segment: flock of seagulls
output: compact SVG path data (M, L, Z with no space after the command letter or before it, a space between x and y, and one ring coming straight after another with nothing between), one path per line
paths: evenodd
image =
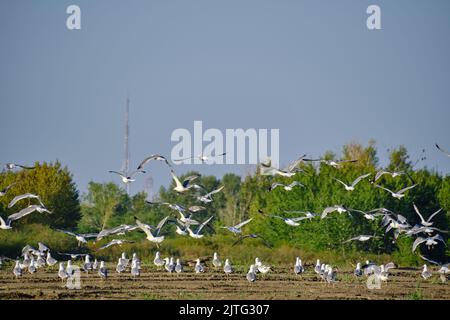
M214 201L214 195L222 191L225 186L209 191L195 182L201 175L193 175L180 180L167 158L156 153L142 160L135 171L129 173L109 170L120 177L123 183L128 184L136 181L137 175L147 173L144 169L151 161L160 161L168 166L174 185L173 190L180 195L196 190L195 199L202 205L194 204L186 208L176 203L145 201L149 205L164 205L174 211L175 217L171 215L166 216L155 226L148 225L135 217L135 225L122 225L109 229L103 229L97 233L81 234L65 230L55 230L75 238L80 246L91 241L97 242L107 237L126 234L135 231L143 232L147 240L158 247L166 239L161 230L168 224L175 224L177 235L200 239L205 236L203 230L210 225L213 215L201 221L195 218L196 213L208 210L206 206ZM307 211L285 211L285 213L297 213L299 217L291 218L258 210L261 216L268 219L277 219L294 228L299 227L302 220L325 219L333 213L353 215L360 214L369 221L380 221L386 234L393 229L395 240L401 234L415 238L412 248L413 253L421 244L430 249L440 243L447 244L441 234L449 232L433 227L433 218L443 210L437 210L426 219L414 203L413 208L421 220L419 224L411 225L404 216L395 213L385 208L378 208L368 211L349 208L341 204L325 207L320 214ZM15 259L13 273L16 278L21 277L26 270L31 274L36 273L40 268L54 266L59 262L53 257L49 248L42 243L38 243L39 248L35 249L28 245L22 251L22 259ZM81 269L87 273L97 271L98 276L106 280L109 274L105 261L92 260L90 254L66 253L57 253L61 256L70 256L68 260L59 263L58 276L62 281L73 276L76 269L71 261L84 258ZM5 220L0 216L0 229L7 230L12 228L11 223L34 212L51 214L38 194L26 193L13 197L7 208L11 208L28 200L28 206L9 216ZM302 156L283 169L273 168L270 162L261 163L260 174L265 175L291 177L303 171L297 166L304 161L323 163L339 170L344 163L355 163L359 160L343 160L309 159ZM388 192L396 199L402 199L407 191L417 186L412 180L413 184L395 192L375 183L384 175L389 175L394 178L408 173L381 170L370 180L371 173L362 174L349 184L337 178L333 177L336 182L342 184L346 191L352 192L361 183L366 180L376 187ZM354 271L355 277L374 275L387 282L390 269L396 268L395 264L377 265L367 260L363 266L358 262ZM163 258L158 250L153 261L156 268L165 270L170 273L181 273L188 270L180 258L169 257ZM133 279L141 275L141 262L134 252L130 260L123 252L116 265L116 273L130 272ZM244 234L242 229L254 219L250 218L235 225L221 227L237 238L233 246L247 239L261 239L266 246L272 246L258 234ZM314 271L320 278L328 283L337 282L337 269L329 264L321 263L317 259ZM264 264L258 257L249 267L245 278L250 282L256 281L259 274L263 275L271 271L271 266ZM216 252L211 259L214 270L221 268L226 275L236 272L228 257L223 265ZM282 189L287 192L291 191L296 187L306 187L301 182L293 181L289 184L273 183L268 190ZM205 259L199 258L193 261L185 261L192 266L195 273L206 273ZM448 264L440 263L421 256L425 260L440 267L441 280L446 280L449 273ZM347 243L355 241L363 242L382 237L381 235L358 235L342 242ZM123 239L113 239L96 250L103 250L112 246L120 246L134 241ZM302 275L306 269L300 258L296 257L293 270L296 275ZM20 169L29 170L35 168L8 162L4 167L8 170ZM425 263L421 275L425 279L430 278L433 274ZM16 182L0 190L0 197L4 196L18 183ZM208 161L212 157L201 154L197 158L203 162ZM4 261L13 259L0 257L0 267ZM449 153L435 144L437 148L450 157ZM185 158L174 161L183 161L189 158ZM224 156L226 153L215 156Z

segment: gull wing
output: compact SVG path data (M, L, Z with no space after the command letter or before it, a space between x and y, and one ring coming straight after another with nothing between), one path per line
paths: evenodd
M427 220L427 222L430 222L434 216L438 214L438 213L442 211L442 208L438 210L431 215Z
M272 184L270 188L270 192L271 191L280 186L283 186L284 188L285 185L281 183L276 182Z
M414 242L412 247L412 251L413 253L416 249L418 245L419 246L421 243L426 242L427 239L422 237L418 237Z
M386 188L376 184L374 184L374 186L382 189L391 193L392 194L394 194L394 192Z
M348 187L348 185L342 181L338 179L333 177L333 179L339 182L346 187Z
M126 178L125 174L121 172L110 170L107 172L116 174L124 178Z
M167 216L161 220L158 224L156 228L156 235L158 236L162 227L163 227L166 222L170 216Z
M141 222L135 217L134 217L137 225L149 238L153 238L153 234L151 232L150 228L145 224L144 224Z
M321 215L321 219L325 218L328 214L337 210L336 206L332 206L334 207L328 207L324 209Z
M212 191L205 195L206 196L210 196L221 191L224 187L225 186L221 186L221 187L217 189Z
M154 154L149 156L143 160L141 162L137 168L137 170L141 170L147 163L153 160L156 160L163 161L170 167L171 167L170 163L168 161L164 156L158 154Z
M367 174L365 174L360 176L353 181L352 186L353 187L355 187L361 180L366 178L370 176L371 174L369 173Z
M199 234L204 227L205 226L210 222L213 217L212 215L211 217L206 220L200 225L196 231L196 234Z
M74 233L70 231L67 231L59 229L54 229L57 231L62 232L71 236L77 237L75 236L78 236Z
M237 225L234 226L234 228L239 229L243 227L245 225L251 221L252 221L253 218L251 218L242 222Z
M419 210L415 204L413 202L413 206L415 211L419 216L422 222L426 222L423 217L419 211Z
M437 148L439 150L445 154L450 157L450 152L447 151L443 149L436 143L435 145Z
M23 199L31 198L34 199L39 199L40 202L42 203L39 196L34 194L28 193L20 195L19 195L13 198L11 202L8 204L8 208L10 208L14 206L17 202Z
M397 192L398 194L402 194L410 189L414 188L416 185L415 183L414 185L410 186L400 190L400 191Z
M12 221L18 220L19 219L27 215L28 215L37 210L38 205L32 205L30 206L25 208L16 213L12 214L13 215L8 216L7 220Z
M183 187L183 186L173 170L171 170L171 174L173 179L175 182L177 187Z

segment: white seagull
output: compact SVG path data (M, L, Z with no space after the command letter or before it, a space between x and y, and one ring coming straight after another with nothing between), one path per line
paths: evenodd
M350 191L354 191L355 188L358 183L362 180L370 176L371 174L369 173L367 174L365 174L358 177L350 184L352 185L348 185L342 181L336 178L332 178L342 184L344 186L345 190Z
M20 211L9 216L8 216L6 224L8 225L11 222L17 220L26 216L36 211L38 211L40 213L45 213L43 212L50 213L52 212L48 210L48 209L42 206L38 205L31 205L21 210Z
M137 170L128 175L122 172L115 171L111 170L110 170L107 172L116 174L120 176L123 183L126 184L136 181L132 178L138 173L146 173L145 171L141 170Z
M158 154L154 154L147 157L143 160L141 162L137 168L138 171L141 171L146 164L153 160L160 161L164 161L169 167L173 167L172 166L169 162L166 157L163 156Z
M301 259L298 257L296 257L296 261L294 267L294 273L298 275L299 274L303 273L304 271L304 267L303 267Z
M45 207L41 200L39 195L36 195L31 193L28 193L20 195L14 197L8 205L8 208L10 208L14 206L18 201L25 199L37 199L42 207Z
M151 242L159 244L160 243L164 241L165 237L166 236L159 236L160 231L161 229L164 225L169 217L170 216L167 216L160 221L155 229L155 233L153 234L151 230L151 227L141 222L135 217L135 221L138 226L146 235L146 239L150 241Z
M392 197L396 198L397 199L402 199L405 195L404 193L409 190L415 187L416 185L416 184L407 187L400 190L396 192L394 192L386 188L376 184L374 184L375 186L391 193Z
M439 150L449 157L450 157L450 152L447 151L443 149L436 143L435 145L437 148Z
M439 244L438 243L438 241L440 241L445 245L446 245L445 241L441 235L437 234L435 236L426 238L420 237L416 238L416 239L413 244L412 248L412 252L414 252L419 245L425 242L429 249L435 245Z
M201 234L200 235L201 230L210 222L213 217L214 216L211 216L201 224L198 227L195 232L195 233L191 230L189 226L186 227L186 228L188 232L190 237L197 239L199 239L203 237L205 235Z
M241 234L241 228L245 225L249 223L254 218L250 218L250 219L244 221L234 226L226 226L220 227L229 230L231 232L236 235Z
M424 219L416 205L413 202L414 209L417 214L418 214L421 220L421 224L426 227L429 227L433 225L433 222L430 222L432 218L440 212L442 211L442 208L433 213L427 220Z
M334 206L325 208L322 213L321 215L321 219L322 219L326 218L328 214L333 212L336 211L340 214L345 213L347 212L348 214L348 209L346 208L342 205L336 205Z
M221 191L224 187L225 186L222 186L204 195L196 197L198 198L196 199L204 203L209 203L213 201L212 196L212 195Z
M7 186L1 190L0 191L0 197L5 196L8 191L15 185L18 183L16 182L14 183L13 183L8 186Z
M293 181L291 184L287 185L286 185L282 183L273 183L269 189L269 191L271 191L280 186L282 186L285 191L291 191L296 186L304 187L304 185L297 181Z
M347 243L353 241L357 241L364 242L369 240L373 238L380 238L379 236L371 235L358 235L358 236L351 238L345 241L343 241L343 243Z
M134 241L127 240L123 239L113 239L113 240L101 247L96 251L102 250L114 245L118 245L120 246L126 243L134 243Z
M174 180L176 185L173 189L175 191L179 193L183 193L191 189L192 188L201 188L201 187L195 184L191 184L191 182L199 177L199 175L195 175L191 176L188 177L183 180L182 184L179 179L175 174L176 173L172 170L171 169L171 173L173 180Z

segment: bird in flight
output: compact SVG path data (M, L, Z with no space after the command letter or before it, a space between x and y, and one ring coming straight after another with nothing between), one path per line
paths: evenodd
M375 186L391 193L392 197L397 198L395 199L400 199L404 197L405 195L404 193L409 190L415 187L416 185L416 184L407 187L400 190L396 192L394 192L386 188L376 184L374 184Z
M437 148L439 150L449 157L450 157L450 152L447 151L443 149L436 143L435 145Z
M371 174L369 173L367 174L365 174L358 177L350 184L352 185L348 185L342 181L336 178L332 178L335 180L341 183L345 188L345 190L350 191L354 191L355 188L358 183L362 180L370 176Z
M157 154L152 154L154 155L151 155L142 160L140 164L138 165L137 170L140 171L142 170L145 165L151 161L162 161L166 163L169 167L173 167L172 166L167 159L167 158L161 155Z
M137 170L128 175L122 172L115 171L111 170L109 170L109 173L113 173L118 175L120 176L123 183L126 184L136 181L133 178L134 176L139 173L146 173L145 171L141 170Z
M278 187L283 187L285 191L291 191L296 186L304 187L304 185L297 181L293 181L291 184L287 185L286 185L282 183L273 183L269 189L269 191L271 191Z

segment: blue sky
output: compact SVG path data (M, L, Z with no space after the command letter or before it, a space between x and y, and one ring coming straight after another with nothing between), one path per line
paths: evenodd
M370 139L376 140L380 159L385 162L387 149L404 144L415 158L426 148L427 161L423 164L446 174L450 169L450 160L434 148L435 141L450 150L450 58L450 2L445 0L426 1L334 0L286 1L249 0L131 1L104 0L42 1L4 0L0 2L0 136L0 162L11 161L22 163L59 160L71 170L80 190L84 191L89 181L119 181L106 171L120 169L123 155L123 118L126 95L131 99L131 133L130 140L131 162L134 167L144 156L154 153L169 155L174 143L170 141L171 132L178 127L192 129L194 120L202 120L205 128L280 128L280 162L285 164L303 152L316 157L328 150L338 153L345 142L356 141L366 144ZM179 173L195 168L205 174L222 174L229 171L241 174L249 169L244 166L185 166L176 168ZM380 5L382 12L382 30L371 31L366 28L366 8L371 4ZM71 4L79 4L82 14L82 30L71 31L66 28L66 8ZM152 164L149 169L156 186L169 184L170 176L163 164ZM141 178L132 188L132 193L142 189L145 178Z

